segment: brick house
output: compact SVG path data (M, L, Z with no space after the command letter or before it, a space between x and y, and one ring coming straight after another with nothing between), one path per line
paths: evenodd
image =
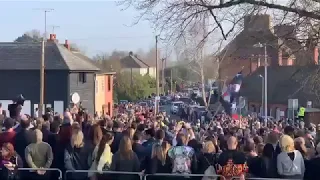
M264 66L264 48L254 47L257 43L267 44L267 62L270 67L283 66L315 64L314 57L318 57L317 47L310 47L311 50L304 50L296 38L295 26L282 25L271 27L271 19L270 15L256 15L254 16L246 16L244 19L244 26L243 31L238 34L223 50L219 55L220 59L219 79L224 80L228 80L232 79L234 75L242 69L245 76L253 72L261 66Z

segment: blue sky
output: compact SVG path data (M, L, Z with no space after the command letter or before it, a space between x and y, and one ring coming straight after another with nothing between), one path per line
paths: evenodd
M115 49L120 50L134 51L138 49L148 50L155 45L154 34L148 22L142 22L132 27L128 27L134 22L134 18L139 14L131 9L125 11L121 11L121 7L117 6L115 1L58 1L60 0L52 1L43 0L41 1L0 1L0 42L10 42L27 31L34 29L44 32L44 13L38 9L45 8L52 8L55 10L47 14L47 32L49 35L52 31L52 25L61 26L55 29L55 33L60 42L64 42L67 38L71 43L75 43L85 50L87 56L93 56L98 53L109 52Z

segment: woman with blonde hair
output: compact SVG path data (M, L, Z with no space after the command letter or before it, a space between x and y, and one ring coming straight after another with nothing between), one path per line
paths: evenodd
M165 141L161 143L163 144L157 144L159 143L154 144L152 148L151 163L150 162L151 166L150 168L146 168L151 172L146 172L150 174L159 173L171 173L172 171L172 164L170 159L167 154L171 146L170 145L168 142ZM158 177L156 178L151 178L154 179L161 179Z
M132 143L130 137L124 135L120 142L118 151L113 155L110 170L112 171L116 171L135 172L139 172L140 170L140 162L136 154L132 149ZM120 175L115 178L121 180L119 179L131 180L136 178L136 176L132 175Z
M64 157L64 162L66 170L87 170L90 168L92 160L91 159L92 149L93 149L91 145L87 143L84 143L84 136L82 131L81 131L76 130L72 132L71 141L70 143L65 150ZM68 179L77 180L83 180L87 178L87 174L85 173L70 173Z
M287 135L283 135L280 139L280 147L282 152L277 156L277 169L279 174L282 178L289 179L303 179L303 177L305 170L304 160L303 157L299 151L295 149L294 145L294 141L291 137Z
M216 168L216 164L218 157L216 153L217 153L215 146L212 141L209 140L204 142L202 148L201 152L198 157L198 161L197 174L208 174L213 175L213 173L216 173L215 166Z
M111 168L110 167L112 161L112 157L113 155L111 151L111 147L110 146L113 141L114 138L112 133L108 132L102 137L102 138L100 142L95 148L93 152L92 159L93 162L91 166L90 170L107 171ZM98 173L95 177L93 173L89 173L89 177L92 179L104 180L109 179L110 175L108 174Z

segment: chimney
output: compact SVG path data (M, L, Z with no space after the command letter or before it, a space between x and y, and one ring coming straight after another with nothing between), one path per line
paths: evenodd
M251 31L263 31L270 30L271 28L271 19L270 15L266 14L259 14L257 15L248 15L244 17L244 30Z
M51 41L55 41L56 39L56 34L50 34L49 40Z
M133 52L131 50L129 53L129 56L133 56Z
M314 60L314 62L317 66L319 63L319 51L318 46L315 46L313 50Z
M64 46L69 50L70 50L70 45L68 40L65 40L65 42Z

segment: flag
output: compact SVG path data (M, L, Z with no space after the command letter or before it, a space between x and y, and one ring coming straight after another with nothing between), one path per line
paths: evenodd
M228 102L233 103L234 99L238 97L239 96L239 92L241 87L243 78L242 71L241 71L236 74L236 75L231 81L228 87L229 94L230 96L230 101Z
M232 114L232 104L234 103L234 99L238 97L239 96L239 92L241 87L243 78L242 71L241 71L237 73L228 86L223 88L221 95L219 99L219 100L221 104L224 108L226 113L230 115Z

